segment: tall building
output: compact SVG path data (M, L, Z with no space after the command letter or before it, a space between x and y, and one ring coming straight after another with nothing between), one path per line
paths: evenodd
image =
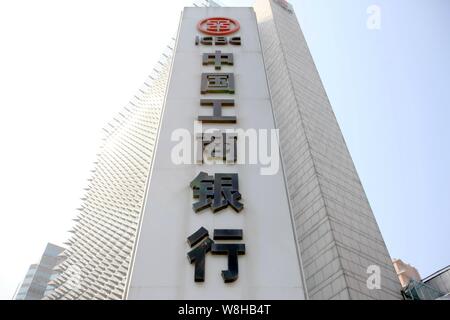
M401 299L400 286L389 255L302 33L292 8L286 1L260 0L253 8L221 8L199 9L185 8L181 19L156 156L148 189L148 196L141 223L139 240L136 247L127 297L133 299L172 298L201 299L216 298L371 299ZM170 135L180 127L188 129L198 113L203 126L224 130L232 128L249 129L278 128L282 160L281 175L262 176L250 165L173 165L170 158ZM235 172L245 209L237 216L229 208L210 217L208 213L194 214L190 208L189 182L197 186L193 191L194 198L216 198L201 193L202 184L214 180L214 191L218 183L212 175ZM216 243L204 242L190 251L187 244L201 232L211 242L213 229L233 226L242 233L247 248L233 265L242 275L232 286L223 284L217 273L225 262L214 256ZM233 98L232 108L222 108L232 120L207 118L204 100L213 101ZM196 263L202 244L208 255ZM216 45L214 35L230 37ZM183 251L187 252L194 267L185 263ZM237 37L243 42L233 46L232 37ZM376 285L370 284L371 276L378 277ZM227 63L227 53L232 54L233 63ZM232 272L230 264L222 273ZM228 81L233 82L233 88L226 87ZM214 116L221 116L220 112L215 109ZM164 247L157 239L164 239ZM196 281L205 281L201 286ZM191 273L195 273L195 284Z
M66 253L67 259L61 266L62 274L54 283L59 286L49 298L56 299L401 299L400 286L389 255L292 7L284 0L258 0L254 8L200 7L184 8L173 50L164 59L153 83L144 87L121 115L106 129L107 135Z
M49 243L48 243L44 252L38 264L32 264L29 268L24 279L14 297L15 300L40 300L52 292L56 288L50 282L55 279L58 274L59 273L53 269L56 267L64 260L64 256L62 254L65 248Z

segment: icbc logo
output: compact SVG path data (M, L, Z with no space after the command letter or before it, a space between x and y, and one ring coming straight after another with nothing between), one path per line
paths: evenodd
M202 20L198 23L198 29L202 32L209 35L215 35L219 36L228 35L238 31L240 27L239 22L235 20L230 18L220 17L212 17L214 18L209 18Z

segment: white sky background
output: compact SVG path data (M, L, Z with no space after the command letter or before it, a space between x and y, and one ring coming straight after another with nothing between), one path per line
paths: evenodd
M102 135L102 129L139 89L157 61L171 37L175 35L180 12L185 1L164 1L159 6L157 1L143 1L79 0L75 1L47 0L33 1L9 0L0 2L0 191L1 197L0 248L2 255L2 263L0 275L0 299L10 299L19 282L23 279L29 265L37 262L48 242L60 244L66 240L82 196L95 160Z

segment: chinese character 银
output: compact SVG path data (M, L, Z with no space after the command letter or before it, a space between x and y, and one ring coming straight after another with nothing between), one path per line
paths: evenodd
M214 177L204 172L200 172L194 180L189 184L193 190L193 197L200 200L193 204L193 211L198 212L210 206L213 212L217 212L230 206L237 212L241 212L244 206L239 200L241 199L241 194L239 193L238 180L238 174L224 173L216 173Z

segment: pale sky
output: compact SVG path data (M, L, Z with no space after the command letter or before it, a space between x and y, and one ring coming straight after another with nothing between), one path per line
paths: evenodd
M60 245L66 240L93 166L102 134L102 128L127 103L142 84L177 28L181 9L191 1L93 0L5 0L0 2L0 180L1 204L0 247L3 259L0 268L0 299L10 299L26 272L29 265L38 261L48 241ZM293 4L380 227L392 257L401 258L417 267L424 277L450 263L450 227L450 169L449 139L450 97L448 86L450 79L450 43L448 35L450 22L450 3L445 0L404 0L392 1L340 0L292 0ZM381 8L381 30L369 30L366 25L368 7L374 3ZM230 5L251 5L253 1L221 1Z

